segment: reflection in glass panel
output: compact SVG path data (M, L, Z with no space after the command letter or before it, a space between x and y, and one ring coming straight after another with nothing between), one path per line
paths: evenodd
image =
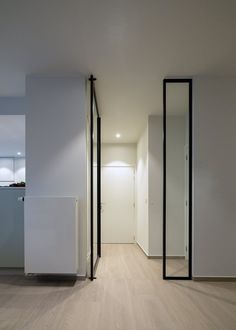
M172 82L166 84L166 276L188 276L188 183L188 154L189 136L188 131L189 97L189 83L184 83Z
M24 267L24 204L21 198L25 196L25 115L0 115L0 269L19 269ZM12 188L10 189L7 187L19 187L16 189Z

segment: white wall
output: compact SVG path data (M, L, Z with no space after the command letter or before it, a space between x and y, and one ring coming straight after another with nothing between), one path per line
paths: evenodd
M70 77L27 77L26 84L27 111L26 118L26 165L27 169L26 176L27 185L26 192L26 196L79 196L79 274L84 276L86 272L87 234L86 203L87 192L86 191L86 161L86 107L85 103L86 97L85 84L85 80L82 76Z
M163 200L163 194L162 192L163 182L163 125L162 116L151 115L148 119L148 184L149 206L149 256L162 256L162 222L163 214L162 210Z
M185 201L186 197L185 188L185 159L186 119L184 115L180 115L176 116L167 116L166 125L166 226L167 240L166 249L167 255L174 256L185 256L185 206L186 208Z
M138 143L137 152L137 242L143 249L148 256L162 256L163 215L163 123L162 116L150 115L148 119L148 125L142 135ZM167 252L169 255L184 256L185 236L185 223L184 204L185 196L184 192L185 176L184 150L185 140L185 118L182 116L172 116L168 120L170 135L169 133L168 140L170 145L168 148L168 165L167 170L169 174L167 180L167 185L168 217L169 220L167 225L168 229Z
M236 136L236 79L226 78L218 78L198 77L194 79L194 191L194 206L193 213L194 239L193 272L194 276L236 276L236 222L235 218L236 210L236 178L235 174L236 162L235 148Z
M0 158L0 185L5 186L6 186L14 182L14 162L13 158Z
M14 166L15 174L15 182L25 182L25 170L26 172L25 165L25 158L15 158Z
M25 97L0 97L0 115L24 115L26 111L26 102Z
M106 144L102 144L102 166L136 166L137 148L136 144L117 143L112 144L104 143Z
M137 220L137 227L136 240L139 245L144 251L148 256L149 252L149 231L148 208L148 127L147 125L138 142L137 149L137 200L136 204Z
M0 186L7 186L15 182L25 182L25 158L12 158L6 157L8 158L1 158L0 156Z

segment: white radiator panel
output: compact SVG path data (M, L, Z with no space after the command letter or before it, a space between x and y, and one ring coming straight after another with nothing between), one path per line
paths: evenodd
M25 199L25 223L24 227L25 237L25 273L48 274L76 274L78 270L78 200L74 197L31 197L27 196Z

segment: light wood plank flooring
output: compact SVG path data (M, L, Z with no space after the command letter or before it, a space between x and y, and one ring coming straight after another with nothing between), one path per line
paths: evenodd
M21 276L0 276L0 329L64 330L85 330L89 329L98 330L111 330L115 329L128 330L147 330L151 329L182 330L202 330L206 329L231 330L236 330L236 283L179 281L162 281L161 276L161 260L153 260L147 259L138 247L132 244L116 245L105 244L103 248L103 256L98 267L96 280L92 282L88 281L64 282L40 281L36 279L26 279Z
M166 275L169 276L182 276L187 277L188 275L188 260L184 259L174 258L167 258L166 261Z

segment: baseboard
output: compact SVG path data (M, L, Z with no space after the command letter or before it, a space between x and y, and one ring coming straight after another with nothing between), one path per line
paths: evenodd
M86 280L87 276L85 275L81 275L77 274L77 277L76 275L77 280Z
M86 268L86 273L85 277L87 278L88 277L89 279L91 270L90 267L91 255L90 251L87 255Z
M221 277L215 276L193 276L193 280L196 281L201 281L218 282L236 282L236 277L234 276L219 276Z
M175 257L175 255L173 256L166 256L166 259L185 259L185 256L181 256L177 255ZM163 257L159 255L152 255L147 257L149 258L147 259L162 259Z
M149 258L149 256L145 250L143 248L137 241L136 243L137 245L146 257Z
M28 277L37 276L37 274L29 274L29 275L24 273L24 268L8 268L6 267L2 268L0 267L0 276L3 275L22 275ZM56 277L58 278L63 277L67 279L67 278L72 277L74 276L76 279L81 280L85 280L86 278L86 274L68 275L61 274L57 274ZM44 274L46 275L42 274L39 276L45 276L52 277L56 275Z
M10 268L6 267L2 267L1 269L0 267L0 275L24 275L24 268L18 267L20 268L16 267L18 268L8 267Z
M112 243L104 242L106 243L102 242L101 244L104 245L118 245L123 244L121 245L125 244L129 244L127 245L132 244L136 244L136 242L122 242L116 243L110 242Z
M86 280L86 275L76 274L33 274L29 273L31 274L23 274L26 278L31 279L38 279L41 281L48 281L52 282L56 281L56 282L60 281L64 282L65 281L74 281L74 282L78 280Z
M166 256L166 259L185 259L185 256L178 255L175 255L171 256Z
M148 254L138 242L136 242L137 245L148 259L161 259L163 258L162 255L148 255ZM178 255L175 255L171 256L166 256L167 259L185 259L185 256Z
M148 259L162 259L162 256L154 255L150 255L149 254Z

